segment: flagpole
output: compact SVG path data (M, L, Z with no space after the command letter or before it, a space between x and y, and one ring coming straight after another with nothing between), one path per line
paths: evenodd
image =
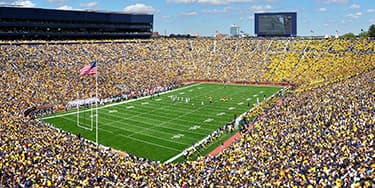
M77 102L77 127L79 127L79 102ZM79 98L79 93L77 90L77 101Z
M98 63L96 60L96 70L97 68L96 75L96 101L95 99L96 103L96 117L95 115L96 119L96 144L98 147L98 98L99 100L98 95Z

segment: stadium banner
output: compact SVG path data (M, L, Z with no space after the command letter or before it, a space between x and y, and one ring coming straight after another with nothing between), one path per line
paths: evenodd
M88 105L95 104L96 101L99 102L101 101L95 97L90 97L92 98L82 99L77 99L73 101L69 101L67 104L67 106L72 107L76 107L78 104L79 106Z

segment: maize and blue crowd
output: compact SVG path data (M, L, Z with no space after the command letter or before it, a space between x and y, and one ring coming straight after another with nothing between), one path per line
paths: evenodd
M154 39L143 41L129 41L101 43L82 41L71 43L56 43L30 44L22 42L8 43L4 40L0 46L0 102L0 187L187 187L348 187L375 187L375 41L368 39L347 40L343 39L300 40L296 39L271 40L267 39L246 39L228 40L206 39ZM44 122L24 116L23 110L32 106L54 105L56 109L64 109L68 101L74 100L78 91L88 98L95 87L95 77L80 78L79 69L93 61L97 61L100 98L115 96L124 92L117 85L122 85L126 90L137 93L150 88L163 87L189 80L215 80L221 82L249 81L256 82L287 82L295 84L294 88L283 97L281 105L275 105L252 123L254 128L242 133L239 139L217 156L202 157L197 160L165 164L114 151L109 148L100 147L77 136L54 128Z

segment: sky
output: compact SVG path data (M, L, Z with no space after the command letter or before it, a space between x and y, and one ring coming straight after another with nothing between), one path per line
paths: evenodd
M357 34L361 32L361 29L367 31L370 25L375 23L375 0L0 0L0 6L16 6L55 9L76 10L94 10L114 12L136 13L137 14L145 13L154 15L154 31L164 34L178 33L179 34L198 34L201 36L213 36L216 30L224 34L228 34L230 26L234 24L238 25L243 32L254 35L254 13L259 12L297 12L297 35L302 36L313 36L334 35L338 31L340 35L350 32Z

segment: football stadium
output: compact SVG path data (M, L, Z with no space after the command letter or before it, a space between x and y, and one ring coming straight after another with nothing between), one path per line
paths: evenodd
M0 101L0 187L360 187L375 187L375 25L371 25L365 36L350 38L343 36L333 37L315 36L299 37L297 30L297 12L286 12L254 13L254 37L200 36L179 38L167 36L152 37L154 15L125 12L113 12L10 7L0 7Z

